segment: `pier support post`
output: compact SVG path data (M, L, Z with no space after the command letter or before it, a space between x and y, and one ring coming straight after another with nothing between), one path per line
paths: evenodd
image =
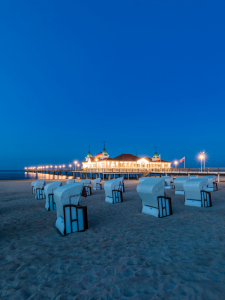
M129 179L130 175L131 174L128 174L128 181L130 178Z
M218 182L220 182L220 174L218 172Z

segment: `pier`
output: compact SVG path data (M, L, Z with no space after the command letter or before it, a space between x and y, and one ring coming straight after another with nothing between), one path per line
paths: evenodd
M131 180L134 179L138 179L142 176L161 176L165 175L172 176L184 176L197 175L202 176L213 175L217 176L217 181L220 182L220 176L225 176L225 167L214 168L213 167L209 168L206 168L202 171L201 168L164 168L154 169L132 168L124 168L116 169L118 168L92 169L62 169L64 168L58 169L51 168L33 169L35 168L25 170L25 172L40 173L44 174L63 175L76 177L80 177L80 179L90 178L91 179L99 177L104 180L116 178L121 176L125 179Z

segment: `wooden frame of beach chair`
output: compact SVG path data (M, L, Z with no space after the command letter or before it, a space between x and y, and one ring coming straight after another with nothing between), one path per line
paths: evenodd
M64 218L64 235L68 235L70 233L76 232L80 232L84 231L89 228L88 227L87 210L87 206L82 206L78 204L78 205L69 204L63 206ZM79 221L79 218L83 219Z
M49 206L48 211L51 211L56 209L56 205L54 201L54 194L52 191L52 194L48 194L49 200Z
M185 205L189 206L200 207L211 207L212 205L211 196L211 192L203 190L200 191L201 195L201 200L197 199L187 199L185 196L185 202L184 200Z
M84 186L85 192L86 190L86 195L88 196L92 195L91 187L89 186Z
M122 191L118 190L112 190L112 192L113 204L118 203L119 203L123 202L123 198Z
M159 210L158 211L158 218L161 218L172 215L172 204L171 197L162 196L158 196L157 199L158 203L158 207L147 205L145 204L144 206L155 209Z
M37 199L40 200L47 198L46 197L44 191L44 187L42 188L36 188Z

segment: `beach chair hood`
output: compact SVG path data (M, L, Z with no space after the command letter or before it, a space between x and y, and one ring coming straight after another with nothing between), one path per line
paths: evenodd
M183 188L185 182L191 179L189 178L191 177L177 177L174 181L175 191L182 191L184 190L184 186Z
M164 196L164 192L165 184L164 178L156 178L146 177L146 179L139 183L137 187L137 191L139 195L142 200L143 205L154 207L157 207L158 209L158 197L160 196Z
M66 183L67 184L75 183L75 179L69 179L71 180L67 180Z
M201 191L204 190L204 192L207 188L207 184L208 182L207 178L193 178L193 179L186 181L183 186L184 186L185 198L189 200L201 200Z
M84 186L89 186L90 183L91 185L91 180L89 179L84 179L80 181L81 184L82 182Z
M60 217L64 218L64 214L63 207L65 205L73 204L74 205L78 205L83 188L83 183L77 182L74 183L66 185L60 187L55 191L54 198L56 205L57 212L57 216L62 216Z
M37 188L41 188L42 189L45 185L45 180L40 180L42 181L36 181L34 185L34 190L36 194L36 190Z
M121 185L122 187L121 181L117 179L113 179L108 181L104 184L105 196L106 197L112 197L112 191L115 190L121 190Z

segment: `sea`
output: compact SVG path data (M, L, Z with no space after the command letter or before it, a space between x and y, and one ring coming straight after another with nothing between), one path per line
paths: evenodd
M72 173L68 173L68 175L58 175L48 174L34 173L26 172L18 170L0 170L0 180L27 180L31 179L36 180L41 180L46 179L44 180L59 179L69 179L73 178L72 175ZM75 175L78 176L78 174Z

